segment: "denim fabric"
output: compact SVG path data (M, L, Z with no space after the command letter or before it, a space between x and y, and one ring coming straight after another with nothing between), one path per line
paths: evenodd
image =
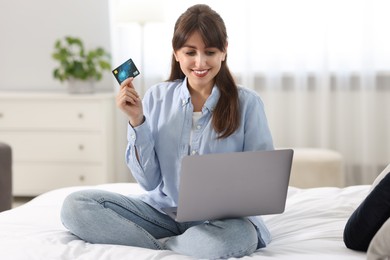
M158 210L164 207L176 207L178 202L178 188L180 180L180 172L182 157L190 155L250 151L270 150L274 149L271 133L269 129L263 103L260 97L253 91L242 87L238 87L240 114L241 123L236 131L229 137L222 139L218 139L218 134L214 129L212 123L213 112L220 96L220 91L218 87L214 86L211 94L207 99L202 109L202 114L197 122L191 139L193 107L186 79L172 82L163 82L149 88L143 99L143 104L145 119L144 123L134 128L128 124L128 144L126 152L126 162L135 179L148 193L141 197L143 201ZM271 238L266 226L260 218L250 218L259 230L259 241L266 244L270 242Z
M202 115L196 125L191 138L193 107L186 81L164 82L149 88L143 99L145 122L134 128L128 125L128 144L126 154L126 163L133 176L142 187L149 192L142 200L157 209L177 206L178 198L178 186L180 175L181 162L183 157L189 155L251 151L274 150L273 142L262 101L256 93L246 88L238 88L241 123L236 131L229 137L222 139L218 139L218 134L214 129L212 123L213 111L220 97L220 90L215 85L202 110Z
M61 213L61 219L65 227L69 229L73 234L88 242L134 246L159 250L166 249L197 258L217 259L219 258L240 257L253 253L258 245L258 239L255 227L247 218L230 219L201 222L191 222L179 223L135 197L130 197L110 192L99 190L83 190L71 194L65 199Z

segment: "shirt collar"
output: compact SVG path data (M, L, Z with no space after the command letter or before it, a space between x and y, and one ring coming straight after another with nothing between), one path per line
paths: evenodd
M207 109L211 112L213 111L218 101L220 96L220 92L219 88L215 85L214 85L211 93L204 105L203 109ZM180 85L181 91L180 89L181 95L180 93L182 107L183 106L187 105L190 101L191 97L187 86L187 77L185 77L182 82L181 87Z

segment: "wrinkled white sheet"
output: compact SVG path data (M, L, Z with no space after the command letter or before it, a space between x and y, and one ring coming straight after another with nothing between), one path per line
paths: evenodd
M349 216L367 194L370 186L364 185L342 188L335 188L331 187L307 189L289 188L288 198L284 214L263 216L274 240L267 247L259 250L253 254L241 259L296 259L333 260L366 259L366 254L350 250L345 247L342 238L344 226ZM14 209L0 213L0 259L4 260L57 259L138 259L150 259L183 260L192 258L169 251L160 251L126 246L89 244L70 234L61 224L59 214L63 199L71 192L81 189L87 189L92 187L72 187L55 190L39 196L26 204ZM93 187L113 191L124 194L139 194L143 192L137 184L131 183L117 183L95 186Z

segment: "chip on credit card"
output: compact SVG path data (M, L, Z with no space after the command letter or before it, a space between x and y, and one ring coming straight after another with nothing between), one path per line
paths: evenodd
M120 85L125 79L138 76L140 73L134 63L131 58L130 58L112 71L112 72L114 76Z

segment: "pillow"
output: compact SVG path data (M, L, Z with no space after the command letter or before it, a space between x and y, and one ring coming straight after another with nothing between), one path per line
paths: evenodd
M388 219L382 226L377 233L376 233L369 246L367 254L367 259L369 260L390 259L390 219Z
M390 215L390 174L384 174L384 176L377 185L375 185L369 194L353 213L348 220L345 227L343 236L345 245L350 249L362 251L367 251L369 244L374 236L383 224L385 222L389 219Z
M372 190L385 176L386 175L390 172L390 163L376 178L372 184L370 191L372 191Z

